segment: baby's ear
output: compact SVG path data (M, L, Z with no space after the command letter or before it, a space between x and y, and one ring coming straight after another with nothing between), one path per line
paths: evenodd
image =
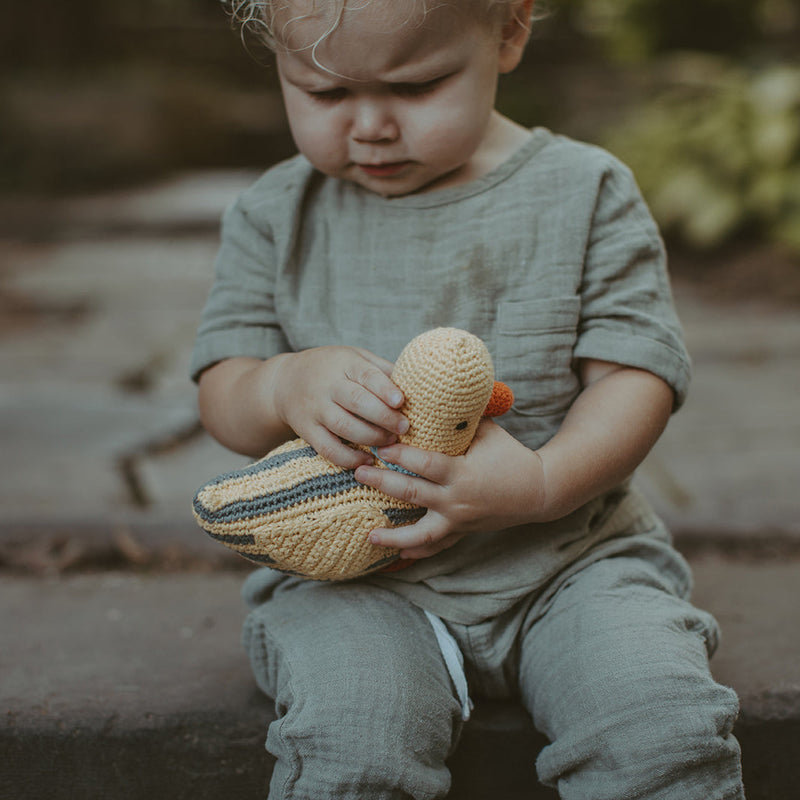
M513 71L518 65L521 59L531 31L531 21L535 0L518 0L510 5L508 18L504 23L501 30L499 69L500 73L507 73Z

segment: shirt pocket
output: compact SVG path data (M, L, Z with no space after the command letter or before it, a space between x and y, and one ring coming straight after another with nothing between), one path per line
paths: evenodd
M543 299L527 299L503 302L499 305L495 365L496 377L508 384L514 392L515 400L512 412L527 416L564 416L580 390L579 380L573 368L573 352L577 338L577 331L580 312L580 300L576 295Z

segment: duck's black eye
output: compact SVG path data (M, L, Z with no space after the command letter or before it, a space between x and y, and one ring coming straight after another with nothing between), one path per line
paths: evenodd
M467 428L468 426L468 421L462 421L456 425L456 430L463 430Z

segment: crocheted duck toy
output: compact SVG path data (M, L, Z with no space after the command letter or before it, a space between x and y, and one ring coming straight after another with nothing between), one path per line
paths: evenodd
M353 470L343 469L326 460L301 438L280 446L249 467L222 475L203 486L195 495L193 509L196 521L208 534L248 559L287 572L321 580L345 580L383 569L396 569L411 563L399 561L399 550L372 545L367 537L374 528L403 526L418 520L426 510L396 499L356 481ZM417 336L404 348L393 369L392 380L405 393L403 412L411 425L400 441L411 446L456 456L467 451L482 416L496 416L508 410L514 399L508 386L495 381L490 354L482 341L468 332L452 328L438 328ZM378 467L402 469L377 460Z

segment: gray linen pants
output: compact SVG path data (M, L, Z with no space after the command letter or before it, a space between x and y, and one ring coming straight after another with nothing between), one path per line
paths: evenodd
M573 567L564 577L499 617L473 626L447 624L464 654L472 697L518 697L551 743L537 755L537 771L542 782L557 788L563 800L718 800L743 797L738 743L731 732L739 707L735 693L713 681L707 659L717 644L715 620L686 601L690 579L686 562L665 543L632 543L628 551ZM245 624L244 639L259 687L276 701L278 717L269 727L266 747L276 758L269 797L314 800L339 798L431 800L446 797L451 780L444 762L458 742L462 711L431 627L423 612L395 593L364 582L334 584L282 579L255 598L251 588L260 583L256 572L243 591L254 607Z

